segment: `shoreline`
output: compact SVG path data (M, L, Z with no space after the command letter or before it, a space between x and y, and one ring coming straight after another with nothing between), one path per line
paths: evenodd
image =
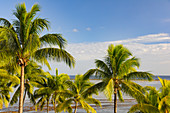
M102 108L99 107L101 106L98 106L91 104L92 107L98 110L107 109L105 110L112 108L113 106L113 100L111 101L107 101L109 100L101 98L97 100L101 101ZM118 107L123 107L121 108L125 107L129 107L135 104L136 100L135 102L135 99L124 99L124 102L120 102L118 98L117 100L118 104L117 102ZM35 109L34 105L27 106L25 102L24 111L24 113L31 112L37 113L42 112L40 113L46 112L47 108L47 106L45 106L41 112L38 107L36 112ZM18 106L11 106L7 108L5 108L0 110L0 113L18 113ZM50 112L53 112L54 110L54 108L52 104L50 104L49 109ZM74 109L74 105L72 105L73 110ZM78 109L82 110L81 109L80 106ZM12 110L9 109L14 109Z

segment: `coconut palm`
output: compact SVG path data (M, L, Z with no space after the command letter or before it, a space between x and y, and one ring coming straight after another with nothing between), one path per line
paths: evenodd
M50 86L52 86L51 88L53 91L52 95L52 99L51 99L53 104L55 113L57 112L56 108L56 104L58 104L64 101L66 99L59 93L62 92L68 88L66 84L66 81L70 80L70 78L67 74L61 73L63 74L58 74L58 70L56 67L56 76L50 76L52 77L51 79L53 84ZM65 109L69 112L71 107L70 106Z
M31 102L35 103L33 96L33 92L34 88L33 82L40 79L47 74L49 74L45 72L40 68L42 67L38 65L34 62L32 61L30 62L29 62L27 66L26 66L24 70L26 71L24 71L25 81L24 85L25 87L24 92L23 105L24 103L24 102L26 95L30 98ZM18 102L18 98L20 93L20 84L16 85L15 84L15 88L17 88L10 102L10 105L12 105ZM19 72L16 76L19 78L20 78L20 74Z
M52 101L53 103L54 108L55 112L56 113L56 103L59 103L62 98L63 101L62 96L61 94L60 96L60 92L62 92L62 91L67 89L65 82L71 78L66 74L59 74L58 76L58 71L56 68L56 76L48 75L45 79L44 77L43 81L36 81L36 86L40 89L35 90L34 95L35 98L39 98L38 103L37 101L36 106L37 108L40 104L41 110L42 110L46 102L47 104L47 113L49 112L49 102Z
M114 93L114 113L118 112L117 111L117 95L119 99L119 100L123 102L122 93L123 92L130 95L138 100L140 100L141 97L142 99L142 93L140 90L144 91L144 89L139 85L129 80L134 79L141 79L139 78L145 79L152 80L152 74L151 74L147 72L138 72L136 71L136 67L139 67L139 60L135 57L132 56L132 53L126 48L122 46L124 45L118 45L114 46L112 43L108 48L106 58L105 56L104 61L100 60L97 60L95 61L97 69L91 69L85 73L85 75L87 78L92 75L95 74L103 79L102 82L100 82L94 85L90 90L95 90L99 89L103 91L104 89L104 93L109 100L112 101L112 96Z
M24 69L27 65L27 63L31 60L47 65L50 69L50 66L47 60L63 61L70 66L74 66L75 61L74 60L74 59L68 52L64 50L66 44L66 40L59 34L47 34L43 36L40 36L40 33L46 28L48 31L49 27L49 21L46 20L39 17L36 17L37 12L41 11L40 10L40 6L38 4L34 4L29 12L27 12L26 8L25 3L24 3L16 5L16 9L13 13L13 14L16 18L11 24L7 19L1 18L0 19L0 24L1 22L0 31L0 51L3 57L8 56L9 56L9 61L8 63L9 67L18 67L16 66L18 63L21 68L21 74L20 87L21 85L19 104L19 113L23 112L23 107L24 85ZM57 45L57 46L53 47L50 45Z
M91 106L88 104L95 104L101 106L101 104L99 100L92 98L92 95L88 95L86 91L90 91L87 89L94 85L88 80L90 79L84 78L84 75L76 75L75 78L74 82L72 81L68 81L66 82L69 88L69 90L68 91L63 93L64 96L68 98L69 99L67 99L62 103L61 103L57 106L57 110L60 112L71 105L73 101L75 105L75 108L74 113L78 112L77 111L77 107L79 106L86 110L88 113L93 112L91 113L96 113L95 109ZM92 92L98 94L96 93L98 92L94 91Z
M147 92L145 92L144 97L146 98L144 98L139 101L138 100L138 104L134 105L130 108L129 113L135 113L133 112L139 111L143 113L169 113L170 111L170 82L164 79L163 81L160 77L159 79L160 80L162 87L161 86L160 90L156 90L156 88L151 86L146 86Z

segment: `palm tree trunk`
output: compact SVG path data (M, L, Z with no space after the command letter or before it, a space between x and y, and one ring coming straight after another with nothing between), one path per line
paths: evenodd
M20 85L20 89L21 87L20 91L19 104L19 113L23 113L23 101L24 87L24 67L26 66L22 65L21 66L21 72Z
M117 88L114 88L114 113L117 113Z
M54 109L55 113L57 113L56 110L56 100L54 98Z
M24 106L25 96L26 98L26 90L25 88L23 100L23 105ZM25 107L23 107L23 112L24 110L24 108Z
M74 113L78 112L77 111L77 104L78 104L75 100L75 108Z
M49 113L49 100L47 98L47 113Z

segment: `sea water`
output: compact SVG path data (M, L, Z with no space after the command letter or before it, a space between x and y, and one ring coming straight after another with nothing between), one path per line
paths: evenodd
M99 95L93 95L93 97L101 101L102 107L103 108L98 107L94 107L94 108L97 112L98 113L113 113L113 100L112 102L108 101L104 94L101 92L100 91ZM131 97L125 94L123 94L124 102L120 102L118 101L117 109L118 113L127 113L129 109L130 109L132 105L136 104L136 101ZM157 88L155 89L159 89L161 86L160 82L157 79L157 77L155 77L156 81L150 81L152 82L146 81L142 81L138 80L134 81L134 82L139 84L143 86L153 86ZM47 111L37 111L37 112L33 110L34 111L28 111L27 106L33 106L29 101L29 100L27 97L24 104L25 108L25 112L23 113L43 113ZM18 111L18 104L19 103L15 104L12 106L7 107L9 108L4 108L1 110L0 111L1 112L14 111ZM82 109L78 109L77 112L78 113L86 113L86 111ZM170 80L170 76L159 76L164 79L165 77L168 80ZM100 82L102 80L91 80L91 82L96 83ZM54 113L54 111L50 111L49 113ZM53 106L51 103L50 106Z

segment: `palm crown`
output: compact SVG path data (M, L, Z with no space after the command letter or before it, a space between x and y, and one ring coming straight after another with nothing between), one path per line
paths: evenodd
M4 25L0 27L1 45L1 49L8 53L8 56L11 55L13 59L12 61L16 61L21 64L25 63L30 60L30 59L35 60L41 63L45 63L48 67L49 66L47 60L47 59L51 59L59 61L64 60L71 67L74 63L74 58L68 53L64 50L62 49L65 47L66 41L60 34L47 34L41 37L40 38L40 34L45 28L49 30L49 21L46 21L48 20L37 17L36 16L37 12L41 11L40 10L40 6L37 4L33 5L33 6L30 12L28 12L27 13L25 4L24 3L16 6L16 11L13 12L17 19L13 21L13 25L7 20L3 18L0 18L0 22ZM59 48L52 48L48 46L52 44L54 45L58 45Z

